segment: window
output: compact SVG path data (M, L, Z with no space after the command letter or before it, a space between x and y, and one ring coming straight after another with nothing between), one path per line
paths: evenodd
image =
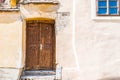
M108 16L111 15L109 16L115 15L115 16L120 14L119 9L120 8L119 5L119 0L97 0L97 15L104 15Z

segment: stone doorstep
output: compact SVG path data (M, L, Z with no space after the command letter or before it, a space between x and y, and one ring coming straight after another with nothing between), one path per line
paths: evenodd
M36 71L32 70L34 71L25 71L23 72L23 76L26 75L26 76L29 75L44 75L42 76L47 75L55 75L57 73L54 71L48 70L44 70Z
M49 75L51 76L46 75L48 76L22 76L20 80L55 80L55 75Z
M62 67L57 67L57 69L53 71L54 70L33 70L29 71L29 70L24 71L22 75L20 80L62 80Z
M21 77L21 80L54 80L56 75L55 76L55 71L45 70L36 71L32 70L34 71L24 71Z

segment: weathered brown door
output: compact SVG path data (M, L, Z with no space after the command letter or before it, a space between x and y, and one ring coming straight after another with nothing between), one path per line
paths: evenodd
M55 68L55 28L54 23L48 23L41 21L43 22L39 21L32 21L34 22L29 22L27 23L26 32L26 69L29 70L35 70L39 69L46 70L54 70Z

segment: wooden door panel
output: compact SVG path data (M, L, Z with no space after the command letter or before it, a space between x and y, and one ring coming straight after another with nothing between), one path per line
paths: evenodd
M40 33L40 29L39 24L29 24L27 25L27 29L26 36L27 34L26 39L26 50L27 48L26 53L26 69L37 69L38 67L38 55L40 51L39 52L39 47Z
M33 46L29 46L28 49L27 53L29 53L25 56L27 56L26 65L26 69L37 69L38 62L37 58L38 50L37 52L37 47Z
M40 28L36 26L34 26L34 27L29 25L29 27L27 29L27 43L30 45L34 44L38 44L38 43L40 40L40 30L39 32ZM39 40L39 41L38 42L38 40Z
M39 55L41 56L40 59L40 63L39 61L40 65L40 69L52 69L52 65L51 61L52 63L51 54L50 52L52 51L49 49L44 49L44 51L40 51L43 53Z
M55 42L52 42L53 34L52 36L54 26L53 26L50 24L46 24L42 23L41 26L41 39L42 49L40 53L40 68L45 69L53 69L53 57L52 57L54 52L53 51L53 44L51 44Z

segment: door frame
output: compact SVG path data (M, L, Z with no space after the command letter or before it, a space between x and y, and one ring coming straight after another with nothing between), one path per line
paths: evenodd
M24 61L21 61L25 64L23 64L24 68L25 71L27 69L25 68L26 62L26 32L27 24L26 26L27 21L37 21L47 23L54 23L55 33L54 35L55 39L55 43L54 41L55 46L54 50L55 48L54 57L54 68L53 66L54 69L52 70L56 70L56 32L55 23L55 19L47 18L26 18L28 19L24 19L22 31L22 45L23 43L22 47L23 51L22 49L23 55L23 59L22 60Z

